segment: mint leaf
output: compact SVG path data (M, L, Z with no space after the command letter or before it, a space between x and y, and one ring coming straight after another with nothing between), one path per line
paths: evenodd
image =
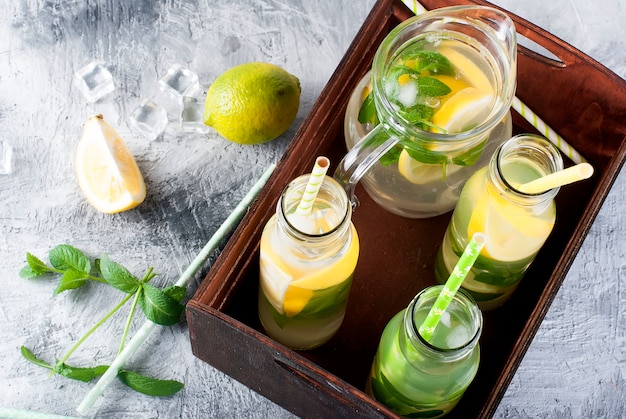
M420 50L418 51L414 51L406 55L405 56L404 61L411 60L415 60L415 70L419 73L426 71L430 72L432 74L438 74L455 76L455 71L454 67L451 63L445 56L435 51Z
M398 145L396 145L386 153L379 159L379 161L381 165L386 167L398 162L399 161L399 157L403 149L403 147Z
M134 390L147 395L160 397L173 395L179 391L184 387L183 383L173 380L163 380L149 377L131 371L121 370L118 375L119 379L126 385Z
M444 83L432 77L422 76L417 79L418 91L419 96L437 97L444 96L450 93L451 89Z
M88 382L104 374L107 370L109 366L107 365L101 365L93 367L73 367L63 363L55 367L55 372L67 378L84 382Z
M180 302L170 296L162 290L149 284L145 283L141 287L138 303L140 307L148 319L153 322L162 325L167 326L175 324L180 320L184 307Z
M436 153L431 150L426 149L422 148L415 144L410 144L405 144L405 148L410 157L422 163L429 164L443 164L447 162L447 157L443 154Z
M104 279L113 287L129 294L137 291L139 287L140 283L138 279L122 266L110 260L110 258L105 253L98 263L99 269Z
M174 285L170 286L163 289L163 292L169 297L180 303L185 297L186 295L186 288Z
M81 272L71 269L65 272L61 277L58 285L54 293L55 296L60 293L67 290L79 288L85 284L87 280L85 272Z
M21 346L20 350L23 357L30 362L41 367L43 367L49 369L53 369L53 367L49 364L41 359L37 358L32 351L30 351L27 347L23 346Z
M357 116L358 121L362 124L369 123L377 124L376 110L372 92L370 92L364 100L359 111L358 118Z
M27 251L26 257L27 261L27 265L21 269L19 274L21 278L28 279L32 279L47 273L52 269L46 264L42 261Z
M67 270L72 269L83 272L89 273L91 269L90 263L87 257L79 250L70 245L63 244L57 246L50 251L49 256L50 262L53 267L59 270Z

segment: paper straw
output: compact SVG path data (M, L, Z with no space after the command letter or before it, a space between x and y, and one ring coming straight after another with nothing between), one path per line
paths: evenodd
M330 161L327 157L321 156L316 159L314 167L311 173L303 195L297 208L296 209L296 213L300 215L309 215L311 212L318 193L330 165Z
M518 98L514 96L512 107L525 119L529 122L572 161L577 164L582 163L587 161L584 157L551 128L536 114L531 110Z
M539 178L527 183L520 185L517 189L521 192L529 194L536 194L545 192L551 189L573 183L591 177L594 172L593 167L588 163L581 163L574 166L550 174Z
M577 164L588 161L558 134L551 128L534 112L517 97L514 97L512 104L513 109L515 110L550 141L572 161ZM405 5L417 15L424 13L428 10L416 0L402 0Z
M223 240L225 236L243 216L252 202L269 178L276 165L271 164L233 211L222 224L176 282L175 286L186 287L189 281L198 271L211 254ZM86 415L97 399L111 382L116 378L120 370L146 339L157 324L147 320L145 322L122 351L118 355L110 366L92 389L85 397L78 407L77 412L82 415Z
M35 411L13 408L8 408L0 407L0 418L5 419L79 419L78 417L53 414L39 412Z
M472 237L450 275L424 321L418 330L421 336L427 341L429 341L443 314L454 297L476 260L486 242L486 236L482 233L475 233Z

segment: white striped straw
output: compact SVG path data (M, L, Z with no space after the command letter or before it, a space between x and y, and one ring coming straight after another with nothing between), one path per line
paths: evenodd
M318 193L330 165L330 161L327 157L321 156L316 158L315 164L310 176L304 192L296 211L297 214L302 215L309 215L311 212Z
M266 170L218 229L179 278L175 285L181 287L186 287L191 278L199 271L209 257L223 240L228 232L233 229L243 216L269 178L275 168L275 164L271 164ZM149 320L145 320L143 324L101 377L96 384L84 398L76 410L80 415L85 416L110 383L116 378L120 370L145 341L157 325Z
M515 110L525 119L531 124L550 141L570 159L577 164L582 163L587 161L584 157L551 128L535 113L518 98L514 97L512 104L513 109ZM416 16L427 11L417 0L402 0L405 5L415 13Z

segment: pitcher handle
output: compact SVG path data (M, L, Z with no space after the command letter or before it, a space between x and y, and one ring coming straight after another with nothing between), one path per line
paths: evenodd
M349 150L339 163L335 171L333 176L344 189L354 210L359 203L355 193L356 185L369 169L386 153L394 146L399 143L399 138L388 131L383 124L379 124Z

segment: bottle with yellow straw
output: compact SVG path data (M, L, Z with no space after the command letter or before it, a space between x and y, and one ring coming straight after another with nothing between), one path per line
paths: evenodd
M593 174L593 168L586 162L564 169L561 155L555 146L541 136L527 134L515 136L503 143L492 156L489 166L475 173L465 184L441 245L435 266L437 281L442 284L448 277L470 237L477 231L484 232L488 242L462 285L478 302L482 310L495 309L504 303L511 295L549 236L556 221L556 209L555 198L561 186L588 178Z
M478 232L471 240L445 285L429 287L418 294L405 309L394 316L383 331L366 386L366 392L401 416L436 418L449 413L457 404L477 373L480 359L479 339L482 327L482 315L475 301L459 288L485 243L485 236Z
M332 178L325 175L331 163L326 157L318 157L310 174L303 175L293 180L284 190L277 204L276 211L265 226L260 243L260 283L258 299L259 318L267 334L277 341L293 349L304 350L318 347L330 339L340 327L344 317L350 289L359 253L359 242L356 230L351 221L352 206L344 189Z

